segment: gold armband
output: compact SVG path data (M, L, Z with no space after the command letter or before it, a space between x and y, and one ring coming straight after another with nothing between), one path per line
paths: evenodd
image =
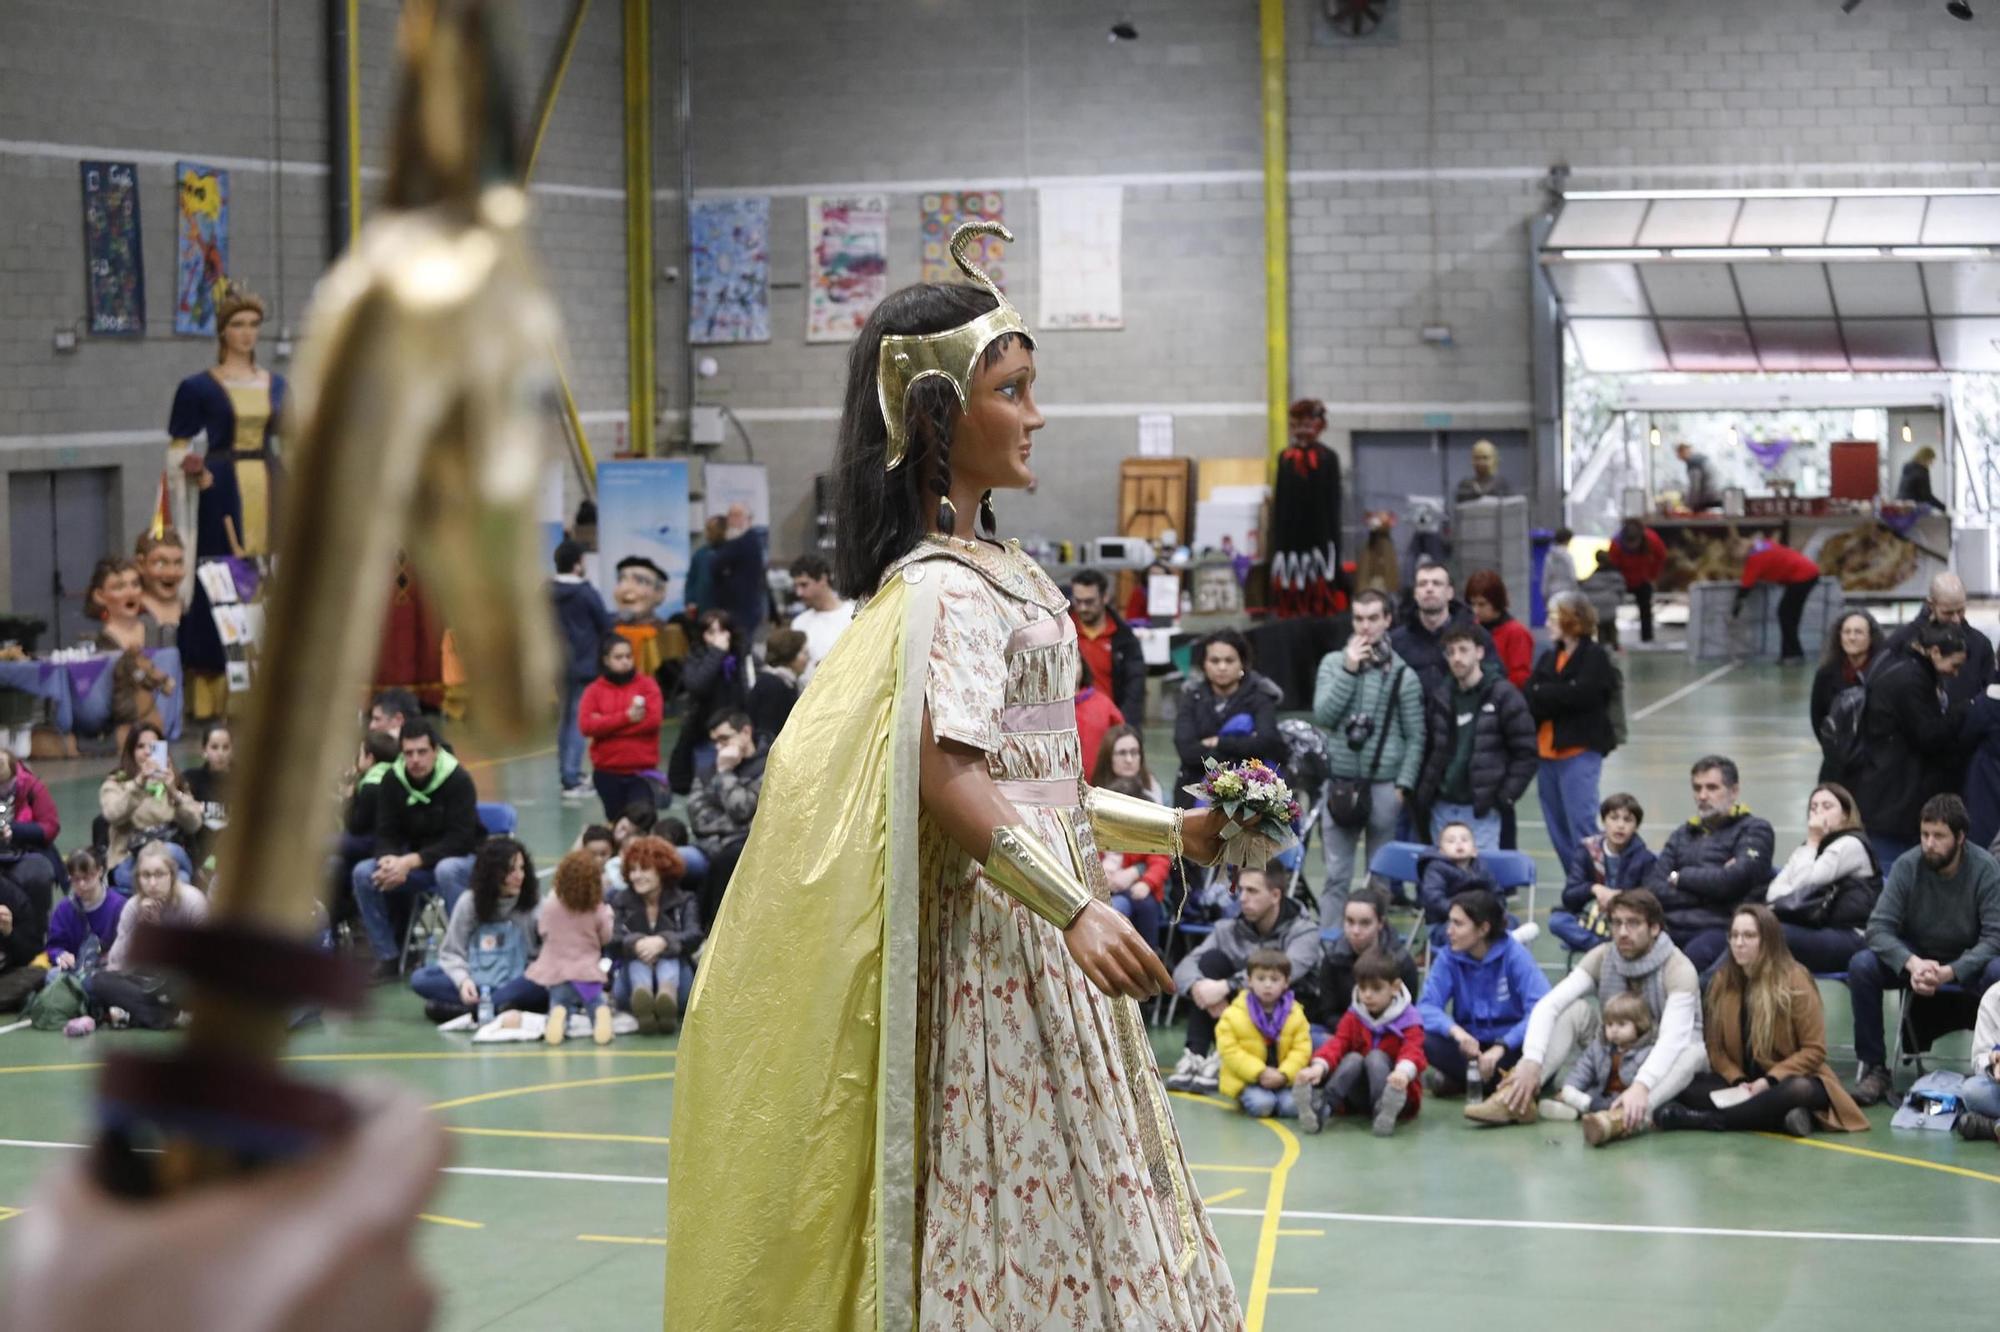
M1181 855L1181 829L1183 812L1142 798L1129 796L1099 787L1088 787L1082 801L1096 842L1103 850L1156 855Z
M996 828L983 868L993 883L1035 913L1060 928L1067 928L1089 902L1089 893L1059 855L1024 825Z

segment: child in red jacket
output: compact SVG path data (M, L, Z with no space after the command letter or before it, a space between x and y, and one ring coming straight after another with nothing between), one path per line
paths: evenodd
M659 771L661 759L660 738L663 719L663 695L652 676L637 674L632 644L614 633L602 639L599 650L600 676L585 687L579 705L578 727L589 742L589 757L593 770L593 783L603 805L607 822L618 819L633 802L658 803L651 780L641 774Z
M1296 1097L1301 1130L1316 1135L1328 1117L1352 1113L1371 1113L1374 1136L1391 1137L1399 1120L1414 1119L1421 1107L1421 1074L1426 1066L1423 1025L1393 958L1383 950L1372 947L1356 962L1354 1000L1334 1031L1297 1078L1303 1092Z

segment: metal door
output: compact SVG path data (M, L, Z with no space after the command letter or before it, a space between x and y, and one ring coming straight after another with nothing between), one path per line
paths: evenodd
M11 574L10 609L44 620L49 627L39 642L43 651L93 640L98 626L83 613L84 599L95 562L123 544L113 542L111 514L116 478L115 468L88 468L51 471L20 471L8 475Z
M1499 474L1509 485L1513 494L1529 497L1532 509L1535 494L1532 451L1526 430L1482 431L1454 430L1441 433L1441 450L1445 468L1446 496L1454 495L1459 480L1472 474L1471 449L1480 438L1490 440L1499 451Z

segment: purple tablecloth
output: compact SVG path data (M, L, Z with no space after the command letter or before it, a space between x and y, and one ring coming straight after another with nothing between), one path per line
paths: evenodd
M0 687L38 696L50 702L55 727L63 733L92 736L110 732L111 682L109 668L118 654L107 653L90 659L57 663L42 661L0 662ZM179 652L176 648L147 649L147 657L176 683L172 692L157 692L156 701L170 741L181 736L183 687Z

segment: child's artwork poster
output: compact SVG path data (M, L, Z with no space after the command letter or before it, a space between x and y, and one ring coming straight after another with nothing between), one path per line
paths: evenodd
M647 557L669 575L667 606L679 606L690 562L690 493L688 464L684 459L637 459L599 462L597 472L599 589L608 605L614 596L618 561L633 556Z
M181 160L175 164L178 200L175 330L176 334L214 336L217 300L227 280L229 227L229 175L228 171Z
M812 196L807 200L808 290L807 342L848 342L854 338L887 291L888 197L880 194L846 196Z
M928 192L921 198L922 282L950 282L963 280L949 253L950 237L959 226L970 221L1003 221L1003 198L1000 191ZM967 257L988 274L996 286L1005 291L1004 255L1006 243L995 236L983 236L967 247Z
M768 196L696 200L690 210L689 229L692 274L689 297L689 339L698 345L770 341L769 298L769 200Z
M88 331L95 336L142 337L145 329L145 304L138 187L135 164L85 160L80 165L83 204Z

